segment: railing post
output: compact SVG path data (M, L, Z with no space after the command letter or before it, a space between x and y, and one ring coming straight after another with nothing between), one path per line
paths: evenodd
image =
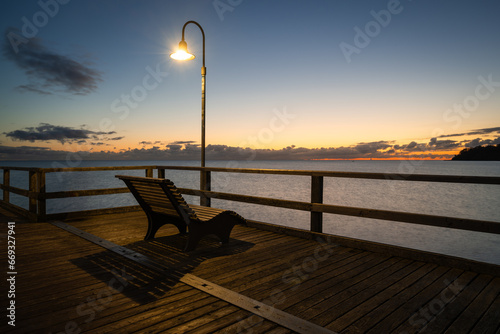
M39 221L45 221L46 219L46 200L45 196L46 192L46 173L42 171L41 171L37 173L37 179L38 205L37 203L38 215Z
M37 210L37 184L38 186L37 179L37 172L30 170L29 173L29 211L35 219L35 221L38 221Z
M211 190L211 172L209 171L201 170L200 173L200 190L212 191ZM201 196L200 194L200 205L210 207L211 205L211 199L207 197L202 194Z
M7 187L10 186L10 170L8 169L4 169L3 172L3 185ZM10 194L9 190L4 189L3 192L3 201L6 203L10 203Z
M163 168L158 168L158 178L165 179L165 169Z
M148 177L153 177L153 168L147 168L145 171L145 176Z
M314 176L313 174L311 181L311 203L318 203L323 204L323 176ZM317 232L322 233L323 227L323 219L322 212L317 212L311 211L311 232Z

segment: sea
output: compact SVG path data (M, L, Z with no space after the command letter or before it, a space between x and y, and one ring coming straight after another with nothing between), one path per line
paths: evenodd
M390 180L375 180L325 177L324 182L324 203L336 205L417 213L500 222L500 185L463 184ZM323 231L326 233L451 255L500 265L500 235L372 219L330 214L323 214ZM207 167L250 168L385 173L484 176L500 176L500 162L407 160L395 161L341 160L319 161L207 161ZM222 173L212 173L212 190L223 192L308 202L310 198L311 177L304 176ZM113 176L117 174L144 176L144 170L126 171L47 173L46 184L47 192L122 187L124 183ZM309 230L311 213L301 211L212 199L212 206L234 210L248 219ZM53 213L135 205L135 199L129 194L109 195L47 200L47 213ZM182 166L199 166L199 161L81 161L77 162L55 161L0 161L0 166L37 167L139 166L151 165ZM166 170L166 178L171 179L178 187L199 188L199 172ZM11 185L28 189L28 172L11 171ZM11 194L11 203L28 208L27 198ZM199 204L198 197L186 196L187 203Z

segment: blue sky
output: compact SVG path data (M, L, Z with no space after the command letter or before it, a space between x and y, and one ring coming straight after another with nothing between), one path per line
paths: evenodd
M191 19L200 23L206 34L207 96L207 159L236 159L246 149L265 159L449 158L465 147L500 143L500 44L498 40L500 3L496 1L259 1L237 0L193 1L110 1L42 0L37 1L5 1L0 4L2 47L0 90L0 159L61 159L69 152L86 152L85 157L99 159L198 159L200 142L201 34L196 25L188 25L185 38L196 59L188 62L177 62L167 57L179 44L183 24Z

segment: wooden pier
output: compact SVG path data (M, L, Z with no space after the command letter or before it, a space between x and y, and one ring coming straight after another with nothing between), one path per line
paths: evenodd
M322 203L323 177L365 178L392 181L500 184L500 177L477 177L241 169L158 166L137 167L35 168L3 167L2 197L0 204L0 239L6 241L15 238L15 268L9 268L7 242L0 250L4 280L14 277L0 293L10 295L0 305L5 311L13 300L16 308L6 312L15 315L15 326L8 325L9 317L2 317L0 333L333 333L500 333L500 266L454 257L322 233L322 215L330 213L500 234L500 223L411 213L347 207ZM119 171L144 169L146 176L165 177L166 170L175 169L204 173L203 179L207 181L200 189L180 189L183 194L199 196L204 205L210 206L210 199L214 198L307 211L311 212L311 230L307 231L251 221L245 226L235 225L228 245L220 245L217 239L204 238L196 250L185 254L182 250L187 239L169 224L162 227L154 240L143 241L147 226L146 215L137 206L86 211L46 214L46 201L69 197L100 196L128 192L126 188L78 190L47 192L45 174L50 173L106 171ZM295 175L311 176L311 203L212 191L210 183L211 172ZM11 183L11 171L27 172L29 189L21 189ZM28 197L27 209L12 203L11 194Z
M164 226L154 241L142 241L148 223L142 212L101 215L64 221L61 226L69 226L97 237L91 241L50 223L16 222L16 327L8 326L4 317L1 327L1 333L139 333L293 333L285 321L298 318L304 320L304 327L311 324L338 333L497 333L500 328L500 275L480 273L424 261L343 246L330 239L329 244L313 240L322 234L303 231L303 238L259 229L253 226L235 226L229 245L220 246L216 240L204 239L197 250L188 254L181 252L186 237L179 235L175 227ZM184 282L186 276L199 278L232 292L272 307L265 313L251 312L212 293ZM141 254L163 267L157 270L99 245L102 239L125 248L133 254ZM16 221L17 217L2 210L1 222ZM274 309L281 311L282 324L276 323ZM7 224L2 224L2 239L6 234ZM6 258L6 248L2 247L2 259ZM2 272L8 272L3 261Z

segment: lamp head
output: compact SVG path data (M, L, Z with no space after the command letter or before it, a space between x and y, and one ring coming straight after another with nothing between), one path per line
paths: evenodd
M183 40L181 40L179 44L179 46L178 50L174 53L170 54L170 56L172 59L179 60L191 60L195 58L195 55L192 54L188 52L187 47L187 43Z

